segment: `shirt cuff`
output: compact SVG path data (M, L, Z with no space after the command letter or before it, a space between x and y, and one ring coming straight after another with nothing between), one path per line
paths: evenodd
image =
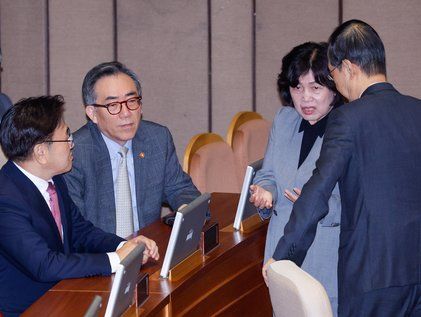
M121 243L117 246L116 251L120 249L127 241L121 241L123 242L119 242Z
M117 253L115 252L108 252L107 255L109 259L111 268L111 273L115 273L120 263L120 259ZM118 246L116 250L118 250L128 241L122 241Z

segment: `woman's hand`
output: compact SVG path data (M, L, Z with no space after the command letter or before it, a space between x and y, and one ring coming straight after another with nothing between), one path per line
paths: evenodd
M250 202L254 204L254 206L260 209L264 209L265 208L269 209L272 208L272 199L273 201L272 195L270 192L257 185L251 185L250 188L251 191Z
M301 194L301 189L297 188L293 188L294 193L293 193L287 189L285 189L284 194L284 196L292 202L295 203L295 202Z
M272 258L270 258L264 265L262 268L262 275L264 279L266 286L268 286L268 281L267 272L269 265L275 262L276 261Z

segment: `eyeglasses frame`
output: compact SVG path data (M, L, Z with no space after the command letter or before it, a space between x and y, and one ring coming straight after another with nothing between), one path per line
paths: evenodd
M134 111L140 108L142 104L141 99L142 101L142 97L140 96L134 96L136 97L132 97L120 102L121 101L115 101L108 103L104 105L98 104L89 104L91 105L89 106L106 108L110 115L118 115L121 111L123 107L123 104L125 104L128 110L129 109L130 111ZM110 112L109 108L112 104L116 104L117 102L120 106L119 111L116 113L111 113L111 110ZM139 105L135 108L134 109L129 107L128 105L128 101L133 99L137 99L137 104Z
M332 74L333 71L339 67L342 63L342 61L340 61L340 63L331 70L329 70L329 74L327 76L328 79L332 81L334 81Z
M48 140L44 141L44 143L48 143L63 142L70 142L71 146L74 142L73 135L70 131L70 128L67 128L68 139L64 140Z

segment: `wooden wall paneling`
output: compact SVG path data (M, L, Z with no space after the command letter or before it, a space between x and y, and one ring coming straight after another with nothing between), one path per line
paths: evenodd
M25 97L41 95L47 93L47 83L46 47L45 43L46 39L46 1L4 0L0 1L0 33L2 56L1 91L9 96L14 103ZM0 167L7 161L2 151L0 151Z
M421 21L419 17L421 16L421 1L417 0L396 1L390 0L375 0L371 1L357 0L343 0L343 13L344 21L352 19L359 19L368 23L374 27L382 39L385 46L388 79L401 93L411 95L421 99L421 63L418 62L421 55Z
M86 122L84 108L82 104L81 89L84 76L93 66L102 62L113 60L114 53L113 46L114 31L113 4L113 0L92 0L88 1L80 0L69 1L63 0L49 1L50 29L50 86L51 94L62 94L66 101L66 118L72 130L76 130Z
M234 0L216 0L211 2L212 38L212 132L218 133L225 138L229 124L231 120L238 111L252 111L252 105L252 5L252 1Z
M280 106L280 101L276 86L277 75L280 71L282 57L287 53L295 46L307 41L327 41L329 36L333 30L338 24L338 0L323 0L315 2L307 1L283 0L284 1L272 0L268 0L264 2L257 1L256 15L256 90L257 88L256 105L257 111L261 113L267 120L272 120L276 111Z
M20 98L45 94L47 92L46 73L46 1L6 0L0 1L0 14L1 46L3 58L2 66L3 70L1 75L2 79L2 91L11 98L12 102L17 102Z
M173 135L178 157L182 159L184 151L191 137L198 133L207 131L208 121L207 30L207 1L171 0L149 1L127 0L117 2L117 27L118 59L134 70L139 75L143 89L144 119L154 121L168 127Z

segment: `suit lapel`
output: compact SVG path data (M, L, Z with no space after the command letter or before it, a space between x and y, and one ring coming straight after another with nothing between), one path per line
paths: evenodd
M35 185L15 166L13 162L9 161L4 166L5 172L16 185L21 192L34 217L39 217L44 220L48 227L46 229L43 233L46 238L54 236L54 240L48 240L56 245L56 250L63 251L63 244L57 226L53 217L51 211L44 198Z
M302 141L303 133L298 132L301 120L297 112L296 118L292 121L288 122L288 125L284 125L284 122L282 122L283 126L281 131L286 137L281 139L286 140L280 144L278 151L273 159L275 162L279 162L277 169L277 174L279 174L279 179L282 179L282 183L279 184L282 193L287 188L292 188L294 184L293 182L296 174L297 174L297 167L299 159L300 146Z
M151 156L153 152L152 145L149 140L152 139L148 137L146 130L141 120L140 126L133 140L132 146L133 148L133 157L135 178L137 209L139 222L139 226L143 227L146 221L143 219L143 215L140 211L144 209L142 206L145 202L146 188L145 190L146 182L146 166L147 158Z
M323 141L322 137L317 137L308 155L301 165L298 169L297 176L297 178L301 179L302 175L311 175L311 174L315 167L315 163L317 160L320 154L321 145Z
M314 165L314 162L318 159L320 152L321 145L323 141L323 138L318 136L315 141L313 145L310 150L310 151L306 158L303 162L299 169L303 168L301 167L307 168L308 165Z
M96 183L99 184L98 193L99 210L115 210L115 200L114 185L112 171L111 161L107 146L96 124L89 122L88 124L95 146L97 146L95 160L96 158L95 171L95 176L97 179ZM101 219L105 228L108 228L108 232L116 232L116 225L115 212L101 213Z

